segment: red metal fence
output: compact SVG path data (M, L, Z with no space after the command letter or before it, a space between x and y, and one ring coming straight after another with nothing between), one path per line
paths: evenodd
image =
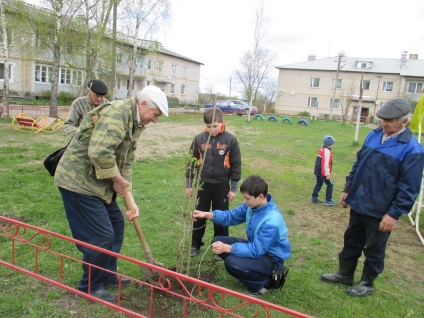
M204 311L218 313L220 317L283 317L287 316L302 317L310 317L310 316L243 294L224 288L160 267L97 247L54 232L37 227L15 220L0 216L0 241L10 240L10 247L3 248L1 252L0 264L14 270L39 279L43 281L111 308L132 317L153 317L159 296L165 294L181 304L181 317L193 317L194 312L190 312L190 305L194 303ZM144 311L139 310L126 301L122 301L121 297L125 291L118 289L119 300L116 304L108 303L74 288L75 282L70 279L70 271L81 268L82 261L61 252L66 244L78 244L118 258L121 265L124 261L131 265L149 268L157 273L157 282L151 283L118 273L119 279L126 277L146 292L142 295L149 295L149 304ZM28 264L28 253L33 253L33 260ZM95 265L85 263L91 270ZM49 270L46 269L48 263ZM73 264L79 266L69 266Z

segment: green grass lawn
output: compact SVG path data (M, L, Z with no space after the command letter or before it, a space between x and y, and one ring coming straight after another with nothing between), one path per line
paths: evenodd
M333 175L335 186L333 199L337 202L359 147L353 144L355 126L326 121L310 121L308 126L296 125L299 118L293 118L293 124L281 123L282 117L277 115L280 122L253 120L248 124L246 117L226 116L227 128L238 137L242 153L242 178L257 173L267 180L269 189L286 220L292 245L292 255L287 263L291 270L284 289L265 295L264 300L310 315L320 317L422 317L424 310L424 274L422 270L424 259L424 249L406 215L400 220L389 242L385 270L376 281L376 292L371 296L359 299L347 296L345 287L320 282L320 274L334 272L337 268L337 254L343 245L343 235L348 219L348 209L312 204L309 200L315 181L313 170L316 154L321 146L324 134L335 136ZM59 192L42 164L44 157L68 142L68 136L62 131L38 134L11 130L10 120L0 119L0 168L2 181L0 185L0 214L69 236L70 232ZM167 150L166 142L152 139L154 126L149 126L139 139L139 147L153 147L154 153L134 163L133 180L134 195L141 212L140 221L154 256L168 268L174 267L177 261L176 251L181 234L184 199L184 163L192 138L174 136L172 143L178 143L180 150L164 156ZM78 309L66 303L68 293L0 266L0 317L122 317L102 306L83 301ZM200 273L215 272L213 284L241 292L245 288L226 273L222 263L213 263L213 255L209 250L199 268L199 261L206 248L202 248L200 256L191 259L191 276L196 277ZM199 133L203 128L202 114L180 114L160 119L159 128L165 130L168 124L183 130L187 127L199 126ZM122 254L145 260L144 254L135 231L128 222ZM6 258L10 242L0 237L0 259ZM244 236L244 226L230 228L230 235ZM206 247L212 238L212 227L209 222L204 239ZM371 128L365 126L360 128L359 141L360 145ZM139 268L123 268L126 274L139 275ZM231 207L239 205L243 200L239 192ZM74 247L66 252L80 258ZM80 273L77 267L74 276L76 286ZM356 278L360 277L361 259ZM172 302L168 307L171 313L174 309ZM27 255L29 263L32 256Z

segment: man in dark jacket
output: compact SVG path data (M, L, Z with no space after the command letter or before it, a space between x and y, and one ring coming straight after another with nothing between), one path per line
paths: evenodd
M424 165L424 153L423 149L406 125L410 118L410 103L404 98L394 98L385 103L378 111L377 115L381 120L381 126L368 134L362 147L357 154L357 159L346 179L345 187L341 195L340 202L344 207L350 206L350 218L348 227L344 235L344 246L339 255L339 270L333 274L322 274L322 281L353 285L354 279L354 274L359 258L363 251L365 258L361 281L357 285L347 290L348 294L357 297L365 296L374 292L374 280L383 271L386 247L389 237L401 215L409 213L419 193Z
M235 136L225 130L224 116L222 111L218 108L210 108L205 110L204 117L205 131L196 136L190 148L193 157L196 161L196 166L191 164L186 173L186 196L191 197L193 193L192 184L196 172L203 165L199 178L201 187L198 192L198 201L196 209L203 211L209 211L212 205L213 210L229 210L229 201L234 200L236 194L238 182L241 178L241 156L238 142ZM191 250L191 256L195 256L199 253L200 248L203 244L202 239L205 232L206 224L206 219L199 219L193 223L193 230ZM214 236L229 236L228 226L223 226L218 224L214 224ZM218 255L215 260L222 260Z

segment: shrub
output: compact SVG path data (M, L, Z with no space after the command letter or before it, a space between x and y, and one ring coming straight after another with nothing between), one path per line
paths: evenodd
M307 117L310 116L310 113L306 111L305 111L298 113L298 117L299 116Z

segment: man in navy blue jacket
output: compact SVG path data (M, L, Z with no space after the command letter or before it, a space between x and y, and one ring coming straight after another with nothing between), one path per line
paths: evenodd
M374 280L383 271L386 247L389 237L401 215L406 214L411 210L420 190L424 164L424 153L423 149L406 125L410 119L410 103L404 98L395 98L388 101L378 110L377 115L381 120L381 126L368 134L362 147L357 154L357 159L346 179L345 187L341 195L340 202L344 208L350 205L350 221L344 236L344 246L339 255L339 270L333 274L322 274L322 281L353 285L354 279L354 274L359 258L363 251L365 258L361 281L357 285L347 290L348 294L357 297L365 296L374 292Z

